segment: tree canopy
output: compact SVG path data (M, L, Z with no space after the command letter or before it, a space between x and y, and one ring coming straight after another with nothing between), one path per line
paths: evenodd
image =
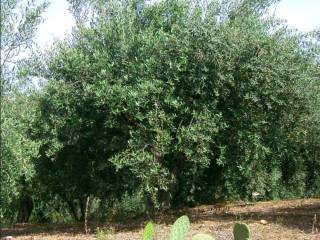
M35 94L32 90L32 84L23 72L26 65L29 59L26 55L31 53L34 45L34 38L37 27L41 21L41 15L48 5L46 2L39 2L29 1L27 2L16 0L1 1L0 22L1 35L0 40L1 56L0 66L1 70L0 81L0 145L1 196L0 197L0 223L16 219L19 199L23 199L25 184L29 183L34 173L33 165L31 159L37 153L37 145L27 137L26 132L36 110L34 98Z
M47 83L38 93L36 112L28 129L28 137L39 145L39 152L32 157L37 178L50 194L59 196L68 206L73 215L79 219L83 218L85 199L89 196L105 200L111 204L129 194L141 191L148 209L161 209L188 204L192 205L222 199L235 200L239 199L256 200L257 192L260 199L270 199L318 195L320 191L319 126L319 42L314 39L312 34L303 34L289 28L276 18L267 14L268 7L276 1L267 0L219 1L197 1L167 0L151 2L141 0L103 1L80 1L72 0L71 4L78 23L71 36L64 41L57 43L48 54L38 73L47 78ZM91 14L89 19L84 19L82 15L84 9Z

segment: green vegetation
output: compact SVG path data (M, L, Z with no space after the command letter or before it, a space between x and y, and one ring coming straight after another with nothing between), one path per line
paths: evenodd
M113 229L102 229L98 228L96 229L95 238L98 240L112 240L114 239L113 234Z
M2 102L1 113L1 206L1 223L32 220L38 222L84 221L87 197L91 197L88 218L110 219L115 215L151 214L174 207L191 206L216 200L250 200L263 199L275 199L320 195L320 151L319 40L317 33L304 34L290 29L280 21L266 13L275 0L243 0L203 1L165 0L152 3L142 0L70 0L72 10L77 20L77 26L66 40L56 43L52 49L13 65L1 63ZM27 36L31 47L33 34L46 4L29 8L30 16L25 14L27 23L18 29L21 36ZM171 240L187 232L189 225L185 219L180 219L184 224L173 225ZM13 5L1 11L1 22L18 7ZM35 78L44 79L42 87L32 88L31 83ZM8 21L7 36L15 36L12 22ZM25 202L31 203L27 209L20 208ZM2 42L7 48L11 42ZM92 13L84 18L86 12Z
M190 226L190 222L188 217L186 216L182 216L176 220L171 229L169 240L180 240L185 238L189 231Z
M236 240L250 240L251 238L251 233L249 228L246 224L242 223L236 223L234 226L233 232L234 238Z
M176 220L173 225L171 229L169 240L184 240L187 235L189 231L190 226L190 222L188 217L186 216L182 216ZM150 222L146 225L143 236L143 240L154 240L156 239L156 235L154 225Z
M33 43L33 38L38 25L41 21L41 15L47 6L46 2L37 4L33 1L26 2L14 0L1 1L0 22L0 47L1 51L0 62L0 68L1 72L0 79L0 193L0 224L17 221L28 221L31 212L33 208L33 200L29 194L35 190L31 185L34 174L34 166L31 160L38 154L38 144L28 138L26 133L37 112L37 102L36 97L38 93L34 91L34 87L28 80L25 69L29 59L21 55L28 55L32 51Z
M190 226L189 218L186 216L182 216L176 220L173 225L170 233L169 240L184 240L188 234ZM249 228L246 224L242 223L235 223L233 230L234 240L250 240L251 238L251 233ZM146 225L143 236L143 240L155 240L155 234L154 225L150 222ZM214 240L214 239L211 235L205 234L200 233L193 236L191 240Z
M155 228L154 226L150 221L146 226L144 230L143 236L143 240L154 240L155 238Z

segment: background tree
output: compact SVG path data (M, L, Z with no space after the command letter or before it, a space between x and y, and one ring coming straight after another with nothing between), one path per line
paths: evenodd
M15 220L17 216L19 201L30 197L23 194L24 190L22 183L28 184L34 172L30 159L37 153L36 145L29 140L25 134L31 119L35 111L33 95L30 91L31 83L24 81L28 78L22 77L23 73L18 74L20 63L27 59L26 54L30 53L36 29L41 20L41 13L45 10L47 3L36 4L34 0L26 2L13 0L1 1L0 21L1 33L1 74L0 78L1 84L1 97L0 101L1 119L1 137L0 141L1 145L0 155L1 163L1 186L0 209L1 224ZM20 216L23 221L28 220L29 216Z

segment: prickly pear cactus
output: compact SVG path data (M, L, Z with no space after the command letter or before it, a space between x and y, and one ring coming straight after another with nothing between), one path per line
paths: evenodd
M154 240L155 236L155 229L154 225L150 222L149 222L144 229L143 238L143 240Z
M249 228L246 224L242 223L235 223L233 230L234 240L250 240L251 238L251 233Z
M193 240L213 240L215 239L211 236L207 234L197 234L193 236L192 239Z
M186 216L182 216L176 220L171 229L169 240L183 240L186 236L188 233L190 226L190 222L188 217Z

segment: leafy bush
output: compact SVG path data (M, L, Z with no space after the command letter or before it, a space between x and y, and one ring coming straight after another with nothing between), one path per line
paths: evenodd
M98 227L96 230L95 237L98 240L114 240L113 234L114 236L114 230L112 228L106 229L102 229Z
M115 217L120 220L128 219L140 216L146 213L145 197L141 191L140 191L135 192L130 194L126 192L120 200L120 201L115 202L115 203L112 208L114 212Z

